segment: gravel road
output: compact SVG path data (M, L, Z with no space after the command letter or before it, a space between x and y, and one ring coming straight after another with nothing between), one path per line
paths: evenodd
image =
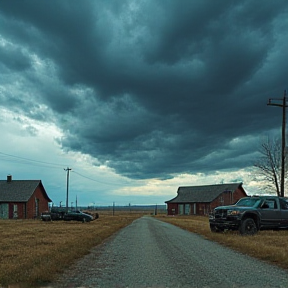
M82 287L133 287L137 288L148 287L182 287L230 287L284 287L288 287L288 272L245 255L239 253L205 239L200 236L184 230L167 223L162 222L152 217L147 216L136 220L130 225L123 229L104 243L92 249L91 253L76 263L70 270L65 272L51 287L63 288Z

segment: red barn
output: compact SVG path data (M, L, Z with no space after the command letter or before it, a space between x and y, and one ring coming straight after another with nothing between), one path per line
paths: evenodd
M191 186L179 187L177 193L178 195L174 198L170 200L165 202L167 206L168 215L206 215L216 207L218 206L227 205L233 204L241 198L247 196L247 195L242 186L242 183L236 183L232 184L223 184L200 186Z
M40 217L41 213L48 210L48 203L52 202L48 196L41 181L42 180L12 180L12 176L8 175L6 180L0 180L0 219L34 219Z

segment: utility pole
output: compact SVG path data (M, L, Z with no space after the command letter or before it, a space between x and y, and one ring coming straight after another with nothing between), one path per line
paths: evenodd
M66 199L66 212L68 212L68 198L69 184L69 171L72 170L71 168L67 167L68 168L63 170L67 171L67 184Z
M275 98L276 99L270 98L268 103L267 104L267 105L274 106L282 107L282 143L281 168L281 189L280 194L283 198L284 196L284 191L285 171L285 164L286 144L285 142L286 138L286 107L288 107L286 103L286 90L284 90L284 95L283 99ZM271 102L273 101L277 101L275 103Z

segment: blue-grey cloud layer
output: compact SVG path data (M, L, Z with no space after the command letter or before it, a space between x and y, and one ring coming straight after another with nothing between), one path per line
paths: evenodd
M256 139L281 125L280 109L265 106L269 97L281 98L287 86L287 32L288 16L287 1L217 1L189 1L159 0L135 1L129 0L115 1L9 1L1 1L0 18L0 37L1 104L40 121L54 121L65 133L65 137L59 140L64 149L79 151L89 154L96 158L95 163L103 163L115 169L117 173L133 178L168 177L176 173L212 171L224 169L237 169L250 165L257 146Z

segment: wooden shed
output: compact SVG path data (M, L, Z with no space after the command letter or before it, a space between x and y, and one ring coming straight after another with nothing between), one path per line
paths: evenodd
M52 202L48 196L42 183L41 180L12 180L12 176L8 175L6 180L0 180L0 219L32 219L39 218L42 212L48 210L48 203Z
M165 202L167 205L167 211L168 215L206 215L216 207L218 206L227 205L233 204L241 198L247 196L246 192L242 186L242 183L234 183L230 184L222 184L199 186L187 186L179 187L177 192L177 196L170 200Z

